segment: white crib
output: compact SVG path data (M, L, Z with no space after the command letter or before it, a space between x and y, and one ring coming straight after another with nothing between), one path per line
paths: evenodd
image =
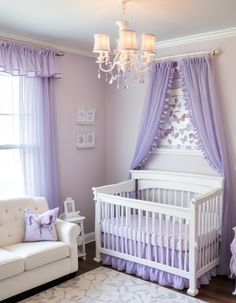
M221 230L221 219L223 178L211 176L159 171L137 170L131 172L131 180L116 184L93 188L96 205L95 225L96 253L95 261L102 262L102 255L106 255L129 261L188 279L189 283L187 294L194 296L198 293L197 280L219 264L219 250Z

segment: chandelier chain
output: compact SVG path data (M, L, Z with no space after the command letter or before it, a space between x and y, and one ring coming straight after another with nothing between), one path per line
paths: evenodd
M126 1L124 0L122 0L122 20L126 19L125 18L126 12Z

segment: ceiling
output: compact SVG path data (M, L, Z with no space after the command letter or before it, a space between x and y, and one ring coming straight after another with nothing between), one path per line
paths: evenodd
M117 36L117 28L115 21L120 20L121 10L121 3L117 0L17 0L0 0L0 33L17 33L27 37L41 40L70 48L92 52L93 43L93 33L107 33L111 35L114 43ZM137 31L137 33L155 33L160 41L201 33L229 28L236 27L236 0L129 0L127 4L127 18L130 23L130 28Z

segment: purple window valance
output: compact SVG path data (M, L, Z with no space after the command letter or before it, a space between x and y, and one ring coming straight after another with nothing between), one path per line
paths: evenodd
M40 48L36 48L29 46L21 45L14 43L6 41L0 40L0 72L4 72L8 73L12 75L32 77L47 77L60 78L61 75L58 70L55 58L55 53L53 50Z

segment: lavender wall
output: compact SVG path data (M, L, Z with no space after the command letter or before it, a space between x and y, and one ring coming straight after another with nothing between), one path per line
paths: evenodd
M56 81L55 97L56 111L58 156L60 179L60 201L62 208L64 199L68 196L72 196L76 202L76 206L86 218L85 225L85 233L94 232L94 208L91 187L116 182L127 179L129 166L134 152L146 89L146 85L127 89L117 89L115 85L110 86L102 80L97 80L97 67L93 59L81 56L71 55L66 55L57 59L64 78ZM236 165L236 139L233 131L236 127L236 121L235 117L236 107L235 103L236 97L234 72L236 68L235 54L236 50L236 38L226 38L182 46L163 49L158 51L160 56L205 50L216 48L222 52L216 58L216 62L221 100L222 113L231 155L232 165ZM77 107L95 107L97 111L96 130L96 147L92 149L76 150L76 111ZM195 158L172 155L155 154L146 166L150 169L167 169L199 172L214 174L202 158Z
M72 196L76 203L76 209L80 211L86 218L85 223L85 232L88 233L94 231L94 206L91 187L104 184L105 168L104 156L105 152L104 143L104 114L105 110L104 103L104 82L96 79L97 69L93 59L82 56L72 55L66 54L65 56L58 58L59 65L63 78L56 81L55 94L56 116L56 132L58 151L58 157L60 180L60 202L62 210L63 208L63 201L68 196ZM77 128L76 121L76 108L82 108L86 107L96 108L96 147L92 149L76 149L76 132Z
M106 131L105 135L106 141L105 177L106 183L110 183L126 179L128 174L129 165L133 156L140 120L145 95L146 85L142 87L125 90L117 90L115 86L106 86ZM214 48L219 49L221 53L215 57L215 61L217 70L219 90L221 98L221 107L230 153L232 166L236 165L236 138L233 131L236 127L236 121L235 117L236 109L236 96L234 72L236 69L236 62L235 58L236 48L236 37L228 38L196 43L175 47L166 48L158 51L158 56L164 56L206 50L210 50ZM210 174L214 174L214 172L201 158L188 158L181 156L172 156L154 154L147 165L148 169L168 169Z

